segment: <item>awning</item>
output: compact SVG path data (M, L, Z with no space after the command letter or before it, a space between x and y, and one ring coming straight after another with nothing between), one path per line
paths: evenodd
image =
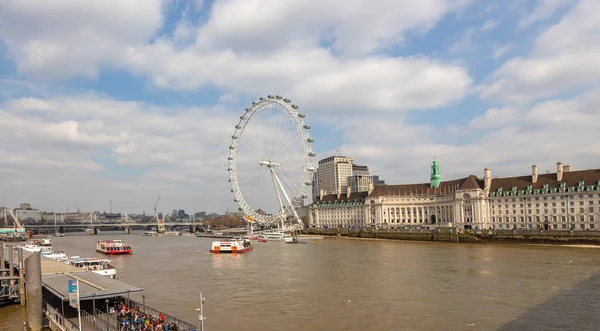
M69 273L68 275L60 273L44 275L42 277L42 283L45 288L63 301L69 301L68 279L79 279L79 283L80 301L86 300L110 298L129 293L143 291L143 288L133 286L115 279L97 274L90 271Z

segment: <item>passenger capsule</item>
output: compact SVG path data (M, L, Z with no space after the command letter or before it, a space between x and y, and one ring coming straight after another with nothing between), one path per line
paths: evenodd
M276 97L275 98L279 100L283 99L282 98L280 95L276 95Z
M287 98L285 99L284 100L285 103L290 103L291 101L291 100Z
M299 108L298 105L294 104L292 104L291 107L296 110Z
M307 140L307 142L311 142L310 143L314 142L314 139L312 137L308 137Z
M231 161L233 160L233 157L228 157L228 160Z
M267 100L263 97L260 97L259 99L260 101L264 101Z
M303 128L308 130L309 128L310 130L311 126L307 124L305 124L304 123Z
M307 186L311 186L312 184L312 182L308 180L307 180L303 183Z
M305 115L303 113L299 113L296 115L300 118L305 118Z
M314 172L317 170L313 167L311 166L306 169L310 172Z
M241 129L241 126L240 125L236 125L235 128L237 129Z
M313 152L309 152L308 155L308 156L313 157L317 155Z
M270 95L268 95L267 98L270 99L274 99L274 96Z

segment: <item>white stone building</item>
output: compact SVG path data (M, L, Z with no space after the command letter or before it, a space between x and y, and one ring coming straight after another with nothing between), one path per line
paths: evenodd
M498 178L492 179L489 194L491 222L491 227L495 229L534 229L557 230L598 230L600 226L600 169L594 169L575 171L571 171L571 167L558 162L556 173L538 174L537 166L533 164L531 175L514 177ZM491 173L490 169L485 170Z
M466 229L499 229L600 230L600 169L572 171L570 166L563 166L559 161L556 173L538 175L537 166L533 165L531 175L514 177L492 178L490 169L484 169L483 180L474 175L450 181L441 181L438 164L434 161L430 183L399 185L370 186L368 192L340 194L321 194L309 207L309 227L341 227L362 226L384 228L430 228L438 226L448 226Z

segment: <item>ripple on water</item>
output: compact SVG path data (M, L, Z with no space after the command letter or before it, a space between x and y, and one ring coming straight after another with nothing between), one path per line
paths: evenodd
M95 256L94 241L111 238L126 239L134 248L134 255L117 257L113 261L122 280L145 288L147 303L160 310L183 318L191 322L197 321L196 310L200 290L206 298L207 329L219 331L243 328L249 330L273 331L338 330L376 331L383 330L494 330L515 321L547 303L557 311L569 309L588 313L579 317L580 324L596 317L586 301L568 296L570 290L584 284L600 272L600 256L593 250L547 247L503 245L478 245L340 240L321 240L315 245L287 245L280 243L255 243L255 249L247 254L235 255L207 254L212 239L189 237L143 237L139 234L112 234L108 235L53 238L54 247L64 250L70 255ZM552 301L564 294L559 303Z

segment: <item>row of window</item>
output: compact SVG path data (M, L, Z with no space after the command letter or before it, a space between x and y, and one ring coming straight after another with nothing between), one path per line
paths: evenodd
M548 223L551 221L555 223L561 222L566 223L568 219L573 223L579 220L579 222L595 222L595 215L578 215L578 217L575 215L570 215L569 219L565 215L559 216L527 216L528 223L542 223L540 222ZM499 223L503 222L510 223L510 222L517 223L517 219L521 223L525 223L526 218L522 216L518 218L516 217L491 217L491 222L494 223L498 222Z

